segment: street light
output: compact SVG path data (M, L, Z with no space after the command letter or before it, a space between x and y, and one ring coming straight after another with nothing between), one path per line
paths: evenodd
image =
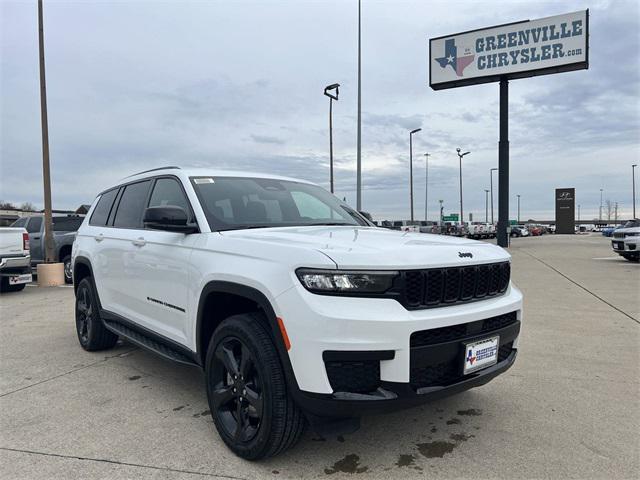
M440 209L440 220L441 234L442 232L442 227L444 223L443 218L444 217L443 212L443 200L437 200L439 201Z
M488 200L489 190L487 189L485 189L485 223L488 223Z
M425 180L425 221L428 221L428 159L431 154L427 153L425 153L426 168L425 175L426 175Z
M581 206L582 205L578 204L578 222L580 222L581 216Z
M517 219L519 225L520 223L520 199L521 195L519 194L517 194Z
M494 221L494 217L493 188L493 171L497 171L499 169L497 168L491 168L490 171L490 186L491 194L490 192L491 200L491 222L493 225Z
M324 90L324 95L329 97L329 129L330 151L330 189L331 193L334 193L333 149L332 122L332 106L333 100L338 101L339 91L340 84L337 83L326 86ZM331 92L335 90L335 95Z
M599 217L599 221L603 220L602 219L603 198L603 190L601 187L600 192L600 198Z
M422 130L420 127L409 132L410 138L410 219L413 223L414 219L413 193L413 183L412 162L412 135Z
M463 189L462 180L462 158L472 152L469 151L462 153L460 148L456 148L457 155L459 156L459 161L460 175L459 179L460 189L460 216L461 226L464 221L463 210L463 192L462 187Z
M633 164L632 167L632 194L633 214L633 219L637 218L636 217L636 203L635 182L635 169L637 166L637 164Z

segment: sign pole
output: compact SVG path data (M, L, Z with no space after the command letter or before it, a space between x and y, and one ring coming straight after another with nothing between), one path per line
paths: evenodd
M509 151L508 128L508 81L506 76L500 77L500 105L499 109L500 113L499 124L499 151L498 172L499 176L498 183L499 195L498 199L499 203L498 208L498 245L502 247L508 247L508 239L507 230L509 223Z

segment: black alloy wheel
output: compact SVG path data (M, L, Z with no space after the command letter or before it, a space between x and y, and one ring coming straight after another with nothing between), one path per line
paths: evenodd
M250 441L256 436L261 424L264 405L262 380L255 366L256 360L248 347L238 337L226 337L216 346L215 355L217 361L211 372L212 389L211 400L216 410L215 414L218 418L226 434L233 438L234 442L245 443Z
M97 298L94 288L93 283L88 276L80 281L76 291L75 312L76 328L79 342L83 349L89 351L93 351L107 349L113 347L117 342L118 336L106 329L100 317Z

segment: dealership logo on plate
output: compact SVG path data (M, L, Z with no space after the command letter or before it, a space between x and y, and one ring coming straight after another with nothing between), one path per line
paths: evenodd
M472 351L472 349L469 349L468 354L466 358L466 361L472 366L476 359L476 356L473 356Z

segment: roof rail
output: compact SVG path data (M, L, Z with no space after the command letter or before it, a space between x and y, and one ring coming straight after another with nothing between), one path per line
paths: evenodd
M180 169L180 167L176 166L167 166L163 167L160 167L147 170L135 173L125 177L123 178L128 178L134 176L146 173L160 170L173 169Z

